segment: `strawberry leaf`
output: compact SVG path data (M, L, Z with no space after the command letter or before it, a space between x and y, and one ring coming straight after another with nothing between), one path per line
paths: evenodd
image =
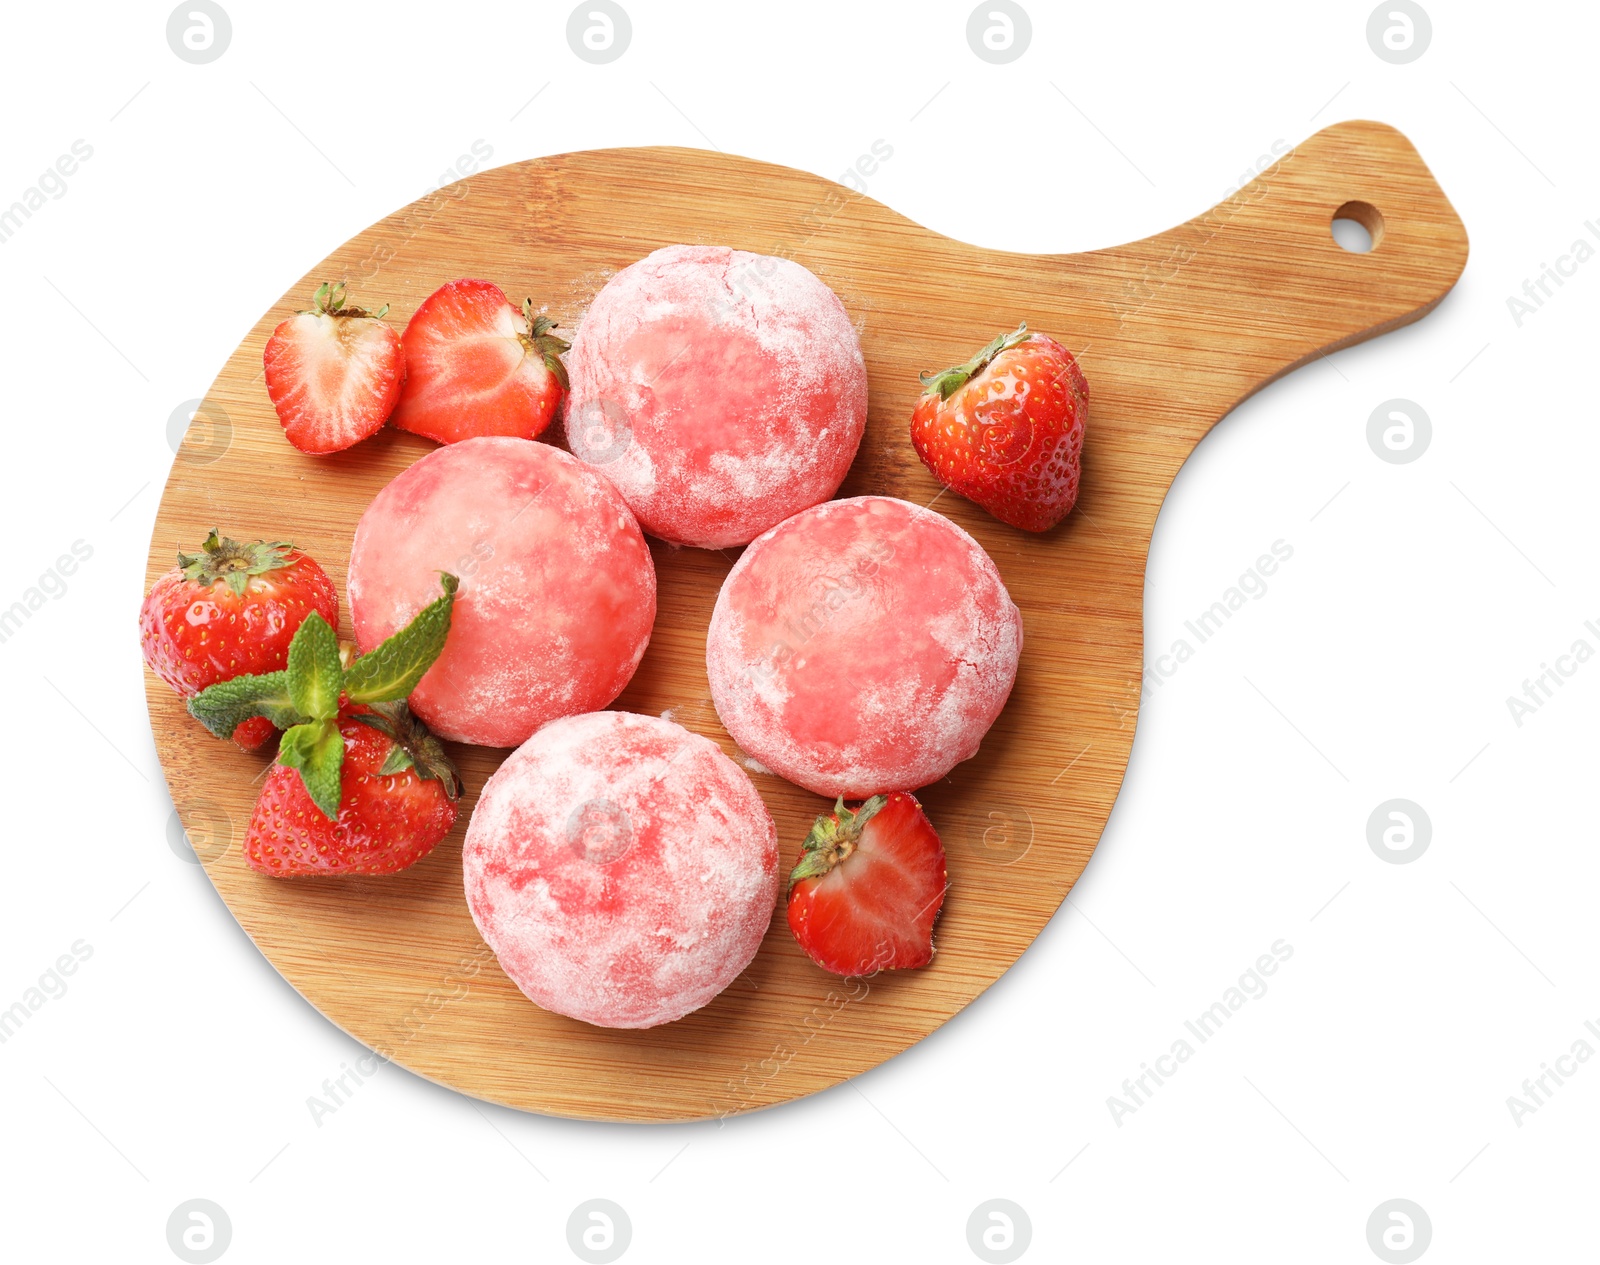
M841 795L832 813L818 816L803 843L801 857L789 876L788 889L805 879L826 874L853 852L865 826L888 802L886 795L877 795L868 799L855 810L849 809Z
M935 374L925 373L921 375L925 395L938 393L942 400L947 400L971 379L977 376L997 357L1030 339L1025 321L1014 331L998 335L974 357L964 364L952 367Z
M564 392L571 389L566 367L559 356L570 349L571 343L549 332L557 327L548 317L534 315L532 298L527 298L521 311L528 324L528 334L518 336L528 352L539 355L548 371L555 377Z
M819 876L830 872L834 864L834 859L825 853L818 851L806 851L791 872L788 882L789 888L808 878Z
M379 772L383 775L393 775L409 770L422 780L439 780L449 800L460 799L462 787L458 772L438 739L409 710L403 701L376 704L369 710L355 713L352 718L381 732L395 743Z
M242 596L252 578L289 565L289 555L293 547L287 542L272 542L258 541L247 544L221 537L217 529L213 528L202 546L201 553L194 555L178 554L178 564L185 578L205 587L224 582L237 595Z
M351 665L343 683L350 702L370 704L398 701L407 697L441 653L450 629L454 596L459 586L457 576L441 572L442 596L426 607L405 627Z
M282 670L260 675L245 675L214 684L188 700L186 709L213 735L225 738L231 736L239 723L263 715L279 728L289 728L305 719L293 704L288 690L287 673Z
M378 771L381 776L389 776L403 772L414 767L414 761L407 749L396 742L390 749L382 765Z
M314 720L329 720L337 715L344 674L340 662L337 635L320 614L313 610L303 621L290 644L286 669L289 697L302 715Z
M328 719L317 719L308 723L294 726L283 734L278 757L279 763L299 771L309 797L321 812L331 821L337 817L341 795L341 771L344 754L344 739L337 725Z

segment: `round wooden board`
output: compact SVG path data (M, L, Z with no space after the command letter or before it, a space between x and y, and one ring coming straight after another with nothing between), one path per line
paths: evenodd
M1464 229L1406 138L1379 123L1347 123L1319 132L1227 202L1165 235L1077 256L1026 256L985 250L946 239L828 181L781 167L697 151L649 149L579 152L477 174L372 226L311 270L254 326L217 378L183 444L164 493L148 557L150 582L215 526L238 538L291 538L326 567L342 594L353 527L373 495L432 445L392 429L335 457L305 457L285 442L261 381L261 351L271 331L325 279L346 279L355 304L389 304L396 329L439 284L461 276L494 279L517 301L529 294L569 331L608 276L657 247L677 242L714 243L797 259L834 288L860 328L872 402L866 438L840 496L882 492L934 505L987 547L1023 613L1026 643L1013 697L977 757L919 794L947 845L951 886L929 968L846 982L816 969L792 941L780 912L751 968L707 1008L650 1031L603 1030L537 1009L509 982L476 932L463 899L459 848L472 803L505 751L454 748L468 788L456 831L411 871L383 879L276 881L248 870L240 847L265 761L210 738L147 672L151 727L174 800L217 889L262 952L316 1008L362 1042L416 1072L474 1096L541 1113L612 1120L688 1120L764 1107L829 1087L898 1053L953 1016L1019 958L1082 872L1106 823L1129 757L1141 687L1143 570L1152 528L1170 480L1206 429L1243 397L1308 358L1417 318L1449 291L1467 257ZM1024 319L1079 352L1093 395L1080 506L1057 531L1036 537L1000 525L970 503L941 491L917 460L905 432L921 372L965 359L987 337ZM739 757L708 699L703 636L732 554L653 545L660 608L648 654L616 708L671 716ZM755 774L789 859L824 801L771 775ZM1377 248L1366 256L1344 253L1328 234L1333 211L1354 199L1382 214Z

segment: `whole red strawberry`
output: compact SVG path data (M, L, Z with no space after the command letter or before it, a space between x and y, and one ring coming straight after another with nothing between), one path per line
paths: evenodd
M263 352L266 388L290 443L305 453L324 454L346 449L380 429L396 406L406 370L399 336L382 319L387 306L374 313L344 305L345 291L343 284L324 283L315 293L312 306L278 325Z
M262 718L285 731L245 836L245 856L249 866L272 876L387 874L406 868L429 852L453 825L461 784L438 739L411 715L404 701L437 658L449 634L457 576L440 573L441 596L418 613L409 624L363 656L340 644L333 626L313 611L294 634L284 669L217 682L188 701L187 709L213 733L228 734L246 717Z
M924 378L926 390L916 406L911 423L911 438L921 460L943 485L978 504L1009 525L1040 533L1063 520L1077 499L1089 398L1087 382L1072 353L1045 334L1029 333L1024 323L1014 333L998 336L967 363Z
M273 764L257 801L244 841L245 859L252 869L276 877L389 874L404 869L428 854L448 833L455 821L459 782L439 742L398 703L387 714L375 709L340 716L333 728L343 746L337 814L330 820L312 799L301 770L281 762Z
M841 797L832 813L817 817L790 880L787 914L790 927L805 952L822 968L843 976L866 975L881 969L923 967L933 958L932 930L947 891L946 856L936 832L913 795L900 792L870 798L852 812Z
M161 577L144 600L140 614L141 649L148 668L186 700L218 682L243 675L273 672L285 666L291 641L307 616L314 611L334 627L338 621L338 601L333 582L313 559L284 542L241 544L212 531L196 555L178 554L178 566ZM260 716L243 719L230 733L246 751L258 748L276 733L271 721Z
M483 280L463 279L447 283L426 299L413 315L403 334L406 378L392 425L447 444L481 436L537 437L548 425L569 382L560 355L570 344L549 332L554 326L547 318L534 315L531 298L518 310L497 285Z

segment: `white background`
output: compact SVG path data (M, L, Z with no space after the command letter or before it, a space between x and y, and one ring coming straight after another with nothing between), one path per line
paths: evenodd
M234 35L219 61L187 65L166 44L166 4L10 5L0 57L0 207L82 137L94 154L0 251L7 485L0 607L15 601L78 539L94 554L1 650L9 768L0 1008L16 1000L76 940L93 947L69 985L0 1048L0 1199L8 1261L169 1261L167 1214L192 1196L220 1203L234 1227L227 1260L567 1260L566 1217L591 1196L619 1202L634 1226L627 1261L968 1261L967 1216L992 1196L1021 1204L1033 1225L1027 1260L1369 1261L1367 1216L1391 1197L1416 1201L1433 1224L1429 1261L1568 1260L1591 1254L1599 1059L1517 1124L1505 1100L1600 1021L1594 937L1595 662L1518 727L1504 701L1600 618L1593 550L1597 445L1592 370L1600 262L1589 262L1519 329L1505 302L1600 218L1592 96L1599 32L1594 6L1429 4L1433 43L1408 66L1380 61L1365 40L1369 4L1068 5L1029 0L1033 43L1017 62L991 66L967 47L967 3L782 5L631 0L632 46L612 65L586 65L566 45L567 4L334 4L226 0ZM1149 558L1147 649L1163 650L1277 538L1295 550L1268 587L1147 700L1120 804L1072 900L1006 978L945 1028L889 1064L823 1095L723 1125L621 1128L543 1119L483 1105L387 1067L318 1126L305 1101L361 1052L277 977L166 833L171 809L148 732L134 622L175 406L202 393L241 335L309 262L427 189L480 138L498 163L590 146L710 145L835 177L880 137L894 147L868 192L934 230L1024 252L1082 250L1155 233L1216 203L1271 146L1351 116L1386 120L1411 136L1468 225L1473 253L1458 289L1423 323L1305 368L1248 401L1202 444L1167 499ZM1279 938L1294 954L1246 1008L1135 1113L1114 1122L1106 1101ZM1368 414L1391 397L1414 399L1433 419L1432 445L1412 464L1382 462L1365 440ZM1393 796L1422 805L1434 837L1417 862L1389 865L1367 847L1367 815Z

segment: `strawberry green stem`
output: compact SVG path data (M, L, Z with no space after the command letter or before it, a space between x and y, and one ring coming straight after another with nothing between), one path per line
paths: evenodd
M391 775L411 769L422 779L439 780L449 800L458 800L463 790L458 772L439 739L411 713L404 702L375 704L370 710L356 713L354 719L385 734L395 743L380 771L380 775Z
M854 852L867 822L887 804L887 796L878 795L870 798L854 811L847 808L842 796L838 799L834 811L817 817L804 843L801 858L790 874L789 888L804 879L826 874Z
M937 393L946 401L961 387L978 375L998 356L1026 341L1030 337L1025 321L1014 332L998 335L969 361L934 374L921 374L925 394Z
M525 299L522 309L522 314L528 325L528 334L518 336L528 353L540 356L545 366L558 381L563 391L568 390L570 386L566 369L559 355L570 349L570 342L548 332L558 327L556 323L544 316L534 314L532 297Z
M346 288L343 282L324 282L314 293L313 306L301 314L347 318L371 317L379 320L390 310L388 303L373 313L359 307L345 307Z
M293 547L290 543L257 541L246 544L223 538L214 527L203 544L199 555L178 554L178 565L186 579L206 587L223 581L237 594L243 594L250 578L288 565L288 553Z

